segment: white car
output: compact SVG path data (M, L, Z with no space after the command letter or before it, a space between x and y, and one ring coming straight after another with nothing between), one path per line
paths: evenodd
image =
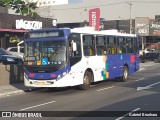
M147 49L140 50L139 53L141 55L148 53L156 52L156 50L155 49L151 49L145 48Z
M18 51L17 47L10 47L6 49L8 50L7 51L11 54L18 57L23 58L24 52L24 47L20 47L20 53L18 55Z

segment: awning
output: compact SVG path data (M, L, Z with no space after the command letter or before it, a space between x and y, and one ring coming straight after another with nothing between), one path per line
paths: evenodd
M23 33L27 31L28 30L22 30L14 29L10 29L0 28L0 31L7 32L16 32Z

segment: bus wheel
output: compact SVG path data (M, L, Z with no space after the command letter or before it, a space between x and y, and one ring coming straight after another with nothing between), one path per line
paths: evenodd
M90 88L91 82L91 76L92 76L90 72L86 71L84 75L83 82L83 84L78 87L82 90L86 90Z
M126 66L124 66L123 69L123 73L122 77L119 78L120 81L123 82L127 81L129 73L128 71L128 67Z

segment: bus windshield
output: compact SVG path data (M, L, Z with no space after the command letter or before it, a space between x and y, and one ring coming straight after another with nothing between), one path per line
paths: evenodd
M25 45L24 61L24 65L32 66L34 65L39 66L37 65L43 66L47 66L45 65L49 66L52 65L52 66L56 65L54 66L64 66L64 64L65 64L67 60L66 53L67 52L66 49L66 41L62 40L57 40L53 41L53 40L51 41L40 41L26 42Z

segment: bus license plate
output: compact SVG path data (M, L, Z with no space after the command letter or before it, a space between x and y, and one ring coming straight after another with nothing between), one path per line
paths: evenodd
M37 83L35 84L40 85L47 85L47 82L45 81L37 81Z

